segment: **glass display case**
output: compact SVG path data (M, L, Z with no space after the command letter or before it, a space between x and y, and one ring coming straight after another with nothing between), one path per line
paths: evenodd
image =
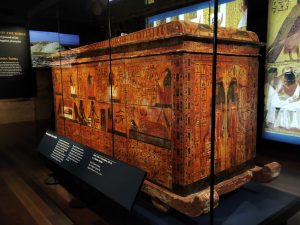
M227 220L236 222L241 217L246 220L253 214L253 220L249 220L249 224L261 223L284 208L275 203L277 195L286 205L286 198L278 192L269 191L268 187L253 182L268 182L278 177L282 166L276 162L257 163L257 134L261 131L256 117L264 117L264 138L298 143L298 60L298 1L270 1L268 35L266 50L260 41L261 35L247 29L257 26L248 19L256 14L255 4L245 0L220 0L218 6L214 7L216 1L134 0L67 0L38 5L28 12L28 26L32 64L39 98L46 98L38 87L51 86L51 101L49 105L56 134L104 156L112 162L119 161L146 172L146 177L141 188L141 193L133 210L132 217L142 217L150 224L161 218L158 223L183 224L213 224L214 218L223 222ZM263 61L266 56L266 83L261 85ZM78 158L73 166L75 175L84 176L75 165L81 162ZM254 216L259 214L257 207L270 208L264 215ZM265 92L265 106L259 102L263 97L260 93ZM102 160L93 163L100 171ZM176 213L163 214L172 210Z
M57 132L92 148L142 169L147 172L147 178L142 189L152 196L154 201L166 204L190 216L197 216L206 211L202 206L207 204L208 179L210 175L210 140L212 73L212 43L208 43L213 35L212 27L185 22L175 21L152 28L145 29L123 36L113 38L109 41L100 42L52 55L54 59L52 71L55 91L55 110ZM254 168L256 121L256 108L259 42L255 33L219 28L219 32L216 121L215 140L215 154L216 190L215 197L232 191L251 180L252 175L250 170ZM113 134L114 142L110 141ZM106 51L110 48L111 54Z

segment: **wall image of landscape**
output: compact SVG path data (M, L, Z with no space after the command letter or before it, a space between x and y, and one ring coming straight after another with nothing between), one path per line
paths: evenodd
M55 53L76 47L78 47L80 43L79 39L79 35L69 34L64 34L53 32L36 31L32 30L28 33L30 34L30 38L32 65L34 67L50 67L52 62L51 53Z

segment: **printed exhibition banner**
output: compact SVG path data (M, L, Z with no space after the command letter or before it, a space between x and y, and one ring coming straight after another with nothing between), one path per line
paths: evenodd
M300 58L299 54L300 32L300 0L294 0L284 1L282 0L269 0L267 48L266 63L265 95L264 122L264 127L263 138L296 144L300 144Z

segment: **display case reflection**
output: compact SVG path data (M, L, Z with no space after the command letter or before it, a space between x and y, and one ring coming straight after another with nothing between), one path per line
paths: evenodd
M213 1L207 1L205 2L196 4L178 9L165 12L155 15L151 16L146 19L146 23L148 27L155 27L168 22L177 20L211 25L213 24ZM247 0L221 0L219 4L218 22L220 27L224 27L240 29L246 30L247 25L247 21L248 5Z

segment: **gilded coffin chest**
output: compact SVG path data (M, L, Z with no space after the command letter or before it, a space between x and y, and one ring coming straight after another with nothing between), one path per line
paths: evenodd
M53 76L57 132L101 152L147 171L147 181L180 196L186 196L200 191L208 187L208 178L210 174L210 138L212 71L212 28L207 26L183 22L172 22L156 27L143 30L107 41L97 43L61 53L62 60L57 57L53 64ZM255 33L220 28L218 49L215 145L215 167L217 180L221 182L245 171L254 166L256 134L256 105L259 43Z

